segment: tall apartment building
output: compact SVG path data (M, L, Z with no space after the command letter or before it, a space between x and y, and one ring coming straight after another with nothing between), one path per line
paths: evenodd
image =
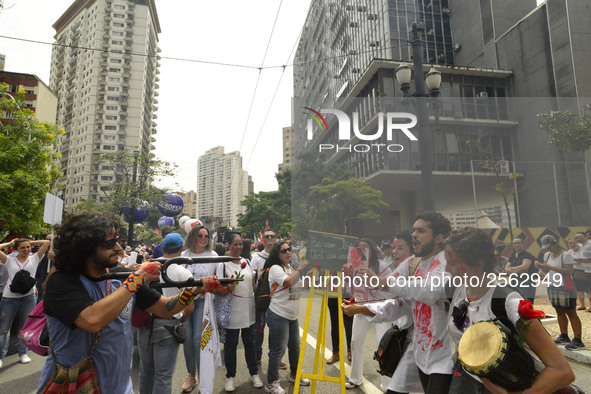
M179 193L183 200L184 205L182 214L180 216L188 215L191 218L197 218L197 195L195 191L190 191L186 193Z
M8 84L8 94L16 94L21 87L25 92L25 106L35 112L35 116L38 120L48 122L55 123L58 102L55 93L40 79L36 75L4 71L0 71L0 83ZM12 114L5 114L6 119L0 119L2 121L9 120Z
M56 32L51 62L50 87L56 92L59 101L57 123L66 130L61 146L64 189L60 191L67 210L72 209L84 199L97 200L105 199L111 183L116 180L116 174L106 166L99 167L97 160L100 154L128 150L147 155L155 148L152 144L156 133L158 74L158 37L160 27L154 1L96 0L76 0L53 25Z
M278 166L278 171L281 172L282 170L292 168L295 157L295 150L297 134L293 132L293 127L284 127L282 130L282 143L283 161Z
M245 209L240 203L249 192L252 187L247 171L242 169L242 158L237 151L228 153L224 153L224 147L218 146L207 151L198 159L197 188L197 217L207 225L219 223L232 227L238 226L238 215L244 213Z

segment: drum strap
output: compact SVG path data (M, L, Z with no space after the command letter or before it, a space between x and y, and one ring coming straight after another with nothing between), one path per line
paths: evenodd
M509 329L513 335L518 335L518 332L516 328L509 318L505 306L505 300L510 293L516 291L509 287L497 285L493 293L491 303L491 311L500 322Z

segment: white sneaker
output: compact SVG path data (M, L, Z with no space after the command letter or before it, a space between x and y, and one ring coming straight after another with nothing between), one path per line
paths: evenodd
M251 376L251 380L253 384L254 388L262 388L264 385L258 374L256 374Z
M307 386L311 384L311 380L306 378L300 378L300 385L303 386ZM289 380L290 382L295 383L296 381L296 377L291 375L290 374Z
M279 379L270 384L266 384L264 389L266 393L275 394L284 394L286 393L284 389L280 386L280 381Z
M234 378L227 378L226 381L224 388L225 391L227 392L231 392L235 391Z
M31 362L32 360L26 354L19 357L19 362L22 364L27 364Z

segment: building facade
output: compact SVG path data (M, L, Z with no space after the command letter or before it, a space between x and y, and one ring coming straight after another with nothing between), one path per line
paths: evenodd
M180 216L188 215L191 218L197 218L197 193L194 191L190 191L185 193L179 193L183 200L184 205L183 207L183 211Z
M70 210L83 200L99 201L106 199L112 183L116 180L116 174L106 166L99 166L98 159L101 154L125 151L136 151L147 157L154 148L156 130L158 75L158 37L160 27L154 1L94 0L76 0L53 25L56 32L51 63L50 86L58 96L57 124L66 130L61 146L63 177L60 195L64 200L65 208Z
M36 75L12 72L4 71L0 71L0 83L8 84L8 94L16 94L21 87L25 92L25 106L35 112L35 117L41 121L55 123L58 102L56 94L40 79ZM3 121L10 119L11 114L5 114Z
M197 217L205 224L210 226L217 224L233 227L237 227L238 216L245 212L245 207L240 204L246 195L254 188L248 173L242 169L242 158L238 151L225 153L224 147L218 146L207 151L198 159L197 186Z
M284 127L282 130L282 143L283 161L279 164L278 169L279 173L285 169L290 169L293 165L295 157L295 152L294 147L296 144L296 140L297 134L293 132L293 127Z

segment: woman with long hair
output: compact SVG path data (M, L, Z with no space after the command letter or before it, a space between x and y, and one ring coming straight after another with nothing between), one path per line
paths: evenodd
M16 276L19 271L23 270L27 272L31 278L35 278L35 274L40 261L43 256L46 252L50 244L50 240L41 240L35 241L25 238L15 239L8 243L0 245L0 262L4 264L8 274L8 279L3 291L2 299L0 303L0 368L2 367L6 344L7 334L17 313L20 319L19 326L19 331L24 324L29 315L35 306L34 280L28 290L24 288L17 292L16 287L18 279L21 275ZM18 353L19 355L19 362L23 364L30 363L31 359L27 355L27 349L22 341L19 341ZM16 257L8 256L1 251L2 248L13 246L18 253ZM31 254L31 249L33 245L41 245L37 253Z
M568 363L546 332L537 317L538 313L532 309L531 301L525 299L516 291L510 288L504 288L495 282L491 282L489 274L494 273L497 262L494 246L489 236L481 230L474 228L464 228L453 232L446 241L445 251L447 260L446 271L452 275L467 278L462 285L456 288L450 307L451 311L448 328L451 341L457 345L466 331L473 325L479 322L497 320L512 332L523 336L527 344L544 365L536 376L532 371L533 384L523 393L553 393L565 387L574 380L574 375ZM486 379L468 373L458 360L455 366L449 393L484 392L485 388L494 393L507 392L506 389ZM476 348L481 361L485 352L486 341L475 340L473 344L467 342L460 347L468 357L472 346ZM516 373L513 369L528 364L522 361L520 366L512 366L508 373ZM511 354L507 354L506 361L514 360ZM522 378L527 375L523 371L518 378ZM492 335L486 339L493 343ZM472 280L476 278L485 280Z
M574 283L577 290L577 296L580 304L577 310L586 310L585 301L585 295L589 299L590 305L588 312L591 312L591 274L586 273L582 263L576 261L580 258L581 252L581 248L578 242L573 237L566 242L569 248L568 252L573 256L574 261L573 270L574 268L573 275Z
M269 283L270 289L274 289L267 312L266 321L269 328L269 358L267 378L268 382L265 388L265 392L273 394L284 394L285 390L281 387L279 377L279 368L281 360L287 348L289 352L290 375L289 382L295 382L301 341L298 321L302 271L308 266L309 262L305 259L296 270L292 270L290 265L292 257L290 244L285 241L278 241L274 244L262 270L269 269ZM303 378L299 381L301 385L309 385L311 380Z
M200 345L204 303L204 295L198 295L194 301L194 310L185 324L187 339L184 344L183 348L188 375L182 386L182 392L191 392L197 384L196 373L199 369L200 359ZM196 226L191 229L185 240L184 245L185 250L181 254L182 257L211 257L219 255L211 249L213 249L209 230L203 226ZM186 266L195 279L215 275L218 264L190 264Z
M240 234L233 233L228 238L230 256L239 258L230 262L220 264L217 270L218 278L225 278L242 276L243 280L238 283L232 293L236 297L232 297L229 326L225 327L224 361L226 368L226 382L224 388L225 392L233 392L235 388L234 379L236 375L236 351L240 334L241 334L244 347L244 355L254 388L263 388L263 383L258 374L258 366L256 356L254 323L255 325L254 276L254 272L247 260L241 256L243 251L243 242Z

